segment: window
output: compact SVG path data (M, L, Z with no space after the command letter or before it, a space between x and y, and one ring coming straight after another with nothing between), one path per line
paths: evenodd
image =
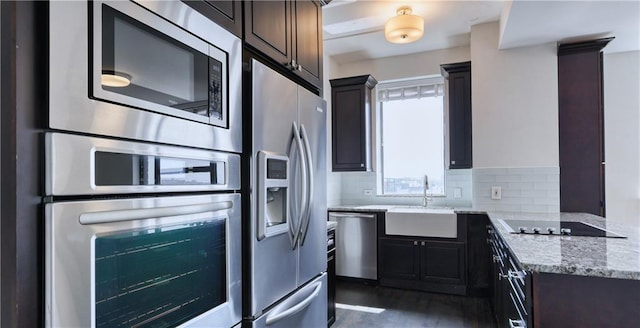
M377 90L379 104L380 160L381 167L378 171L380 190L383 195L422 195L424 176L428 176L429 188L426 194L434 196L445 196L444 137L444 117L443 94L444 85L441 77L416 80L385 82L379 84Z

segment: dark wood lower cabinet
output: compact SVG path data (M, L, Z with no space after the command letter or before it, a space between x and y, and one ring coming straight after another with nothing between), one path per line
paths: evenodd
M461 285L465 285L465 272L464 243L456 242L440 242L422 241L420 249L421 280L435 282Z
M553 328L558 327L637 327L640 322L640 280L633 280L546 273L533 273L533 327Z
M464 242L436 241L414 238L393 238L385 237L380 239L379 246L379 279L380 285L384 286L456 294L465 295L465 246Z
M380 254L379 258L380 262L379 279L391 279L418 280L420 276L419 254L418 241L413 240L386 238L380 239L379 248Z
M467 295L474 296L488 296L490 287L491 253L487 238L489 238L487 229L490 223L487 214L458 214L459 217L463 215L466 226L466 240L467 246L466 250L467 286Z

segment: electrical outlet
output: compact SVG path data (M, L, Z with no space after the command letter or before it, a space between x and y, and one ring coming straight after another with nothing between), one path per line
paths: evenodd
M491 199L497 200L501 199L501 187L497 186L495 187L491 187Z
M372 196L372 194L373 194L371 189L363 189L363 194L367 196Z
M461 195L461 188L454 188L454 198L459 198L463 197Z

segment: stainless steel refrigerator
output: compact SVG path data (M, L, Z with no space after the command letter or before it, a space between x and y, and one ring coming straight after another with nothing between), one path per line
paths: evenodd
M245 325L255 327L326 327L327 321L326 234L326 104L324 100L252 58L251 64L252 115L251 120L252 142L251 153L249 157L250 219L245 245L251 247L244 268L250 270L249 279L245 279Z

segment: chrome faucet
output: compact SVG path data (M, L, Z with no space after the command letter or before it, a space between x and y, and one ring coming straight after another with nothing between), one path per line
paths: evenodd
M429 188L428 176L426 175L424 176L423 185L423 206L426 207L428 206L428 202L427 191Z

